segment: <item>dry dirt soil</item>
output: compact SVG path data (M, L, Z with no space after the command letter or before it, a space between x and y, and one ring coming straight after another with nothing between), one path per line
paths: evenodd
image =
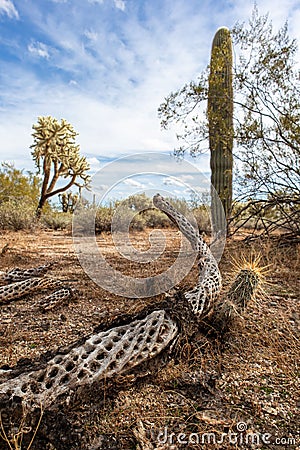
M244 263L260 256L258 266L262 268L263 278L256 296L235 328L225 335L207 335L200 330L194 342L187 342L180 355L154 372L122 380L110 389L102 386L95 392L73 404L69 416L77 437L76 444L64 443L63 430L58 431L56 442L41 443L38 430L30 449L139 449L143 450L188 448L217 449L237 448L288 449L300 449L300 378L300 313L299 309L300 289L300 244L290 244L277 239L256 241L250 244L236 239L228 241L220 263L225 293L236 272ZM68 232L38 230L34 233L20 232L3 232L0 237L0 270L5 271L14 267L27 268L55 261L48 275L59 279L77 291L70 301L51 311L44 312L39 305L46 292L28 296L1 306L0 341L0 366L14 366L22 358L33 360L45 353L66 346L91 333L100 323L111 321L124 314L137 312L146 306L163 299L163 294L154 298L134 299L119 297L106 291L93 282L81 267L73 248L72 237ZM117 253L109 233L98 236L97 241L108 262L123 273L141 277L162 272L175 261L179 251L180 237L178 230L165 230L167 241L165 251L156 263L141 264L128 261ZM136 248L146 250L149 246L148 231L133 234L131 238ZM195 267L180 284L180 288L185 290L194 286L197 275ZM15 448L12 441L19 428L17 423L15 429L5 431L11 443L0 440L0 449ZM26 423L20 431L25 434L21 449L26 449L34 431L26 428Z

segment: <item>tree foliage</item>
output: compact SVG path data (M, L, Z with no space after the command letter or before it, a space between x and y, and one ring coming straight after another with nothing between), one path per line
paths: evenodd
M236 59L233 68L234 110L234 155L236 163L236 200L246 202L250 207L255 201L264 202L278 200L278 207L284 208L285 213L292 209L293 214L289 214L283 221L277 220L277 225L299 234L300 204L300 82L299 72L296 66L297 42L289 37L287 22L276 32L268 15L260 16L256 6L248 23L237 23L231 31ZM178 137L180 144L175 153L182 156L188 150L193 156L208 149L208 126L207 109L208 87L208 67L200 75L197 81L190 82L174 93L170 94L160 106L159 111L162 126L166 127L175 122L181 127Z
M40 179L35 175L29 172L26 176L23 171L15 168L14 165L7 163L2 163L0 166L0 229L8 229L12 230L31 229L35 225L34 216L34 211L38 201L40 189Z
M80 147L75 142L77 134L72 125L63 119L60 121L50 116L46 117L39 117L37 124L33 125L34 132L32 134L34 140L32 155L39 173L42 173L43 178L40 197L37 210L37 215L39 216L43 207L48 199L53 196L68 190L72 185L85 186L89 183L89 177L87 174L89 167L85 157L80 156ZM59 178L68 180L64 186L56 188L56 184Z
M23 171L16 168L11 164L3 162L0 167L0 204L11 200L16 201L24 200L28 202L31 206L36 205L38 200L41 182L38 177L29 172L26 176Z

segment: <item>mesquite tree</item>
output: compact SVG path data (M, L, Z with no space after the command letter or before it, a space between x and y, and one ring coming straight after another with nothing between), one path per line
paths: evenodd
M256 6L248 23L237 24L230 30L236 59L233 66L234 118L234 153L236 173L235 180L235 200L240 208L234 210L232 219L243 223L255 216L257 227L262 227L267 233L278 227L296 234L300 233L300 86L299 71L296 66L297 42L289 37L287 24L277 31L273 29L272 23L267 15L260 16ZM196 81L192 81L176 92L171 93L160 106L159 114L163 128L174 122L184 127L178 135L181 146L174 151L179 156L189 151L193 156L208 150L209 132L207 109L209 69L204 69Z
M43 207L48 199L53 196L68 190L72 185L83 186L88 185L90 177L87 174L89 167L85 157L80 156L80 146L75 144L75 139L78 134L70 123L63 119L60 121L50 116L38 118L38 123L33 125L34 132L32 134L34 140L32 155L39 172L43 174L43 178L40 197L37 209L37 216L40 217ZM67 180L65 185L55 189L56 183L61 177ZM81 184L78 179L82 180Z
M212 220L213 226L217 231L222 229L223 213L221 210L221 204L224 210L226 219L230 218L232 203L232 180L233 158L232 154L233 142L233 98L232 75L232 43L229 28L222 27L216 33L213 40L212 46L209 77L208 98L208 108L207 112L208 118L210 155L211 179L211 183L215 190L212 191ZM216 193L220 197L221 203L215 199Z

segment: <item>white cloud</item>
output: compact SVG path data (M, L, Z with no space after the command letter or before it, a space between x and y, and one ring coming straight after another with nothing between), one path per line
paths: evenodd
M83 154L115 156L143 151L156 151L171 152L176 144L176 130L161 131L157 114L157 107L169 93L178 89L185 83L196 78L198 73L208 64L212 39L217 27L224 25L231 27L238 19L248 21L253 5L241 0L232 3L230 8L220 8L218 3L194 0L187 2L180 0L166 0L162 2L144 2L148 6L143 8L134 0L130 4L130 14L118 14L110 8L93 7L86 2L76 1L76 8L69 8L66 16L57 13L58 7L46 12L37 1L26 0L27 25L32 31L32 41L28 48L29 53L40 58L40 64L49 64L53 78L46 79L34 73L29 64L22 65L25 50L15 41L20 57L20 65L5 62L5 69L0 75L0 81L2 86L0 116L2 144L1 161L6 158L5 152L15 156L19 167L28 167L31 160L29 151L31 126L39 115L52 115L58 119L65 117L79 133L78 141ZM299 0L276 1L276 21L281 10L280 24L289 15L293 25L293 33L299 33L299 11ZM129 1L125 4L123 0L105 0L105 4L128 9ZM258 7L264 6L263 11L271 5L271 0L258 0ZM3 5L13 5L11 1L0 0L0 13L4 11ZM51 46L39 42L34 30ZM210 163L208 158L201 167L205 172ZM89 0L90 4L103 4L104 0ZM24 151L23 142L28 142L28 152ZM20 16L23 10L20 1ZM270 18L274 9L270 7Z
M36 41L38 42L33 42L28 45L28 51L32 54L39 57L47 59L50 59L49 48L46 44Z
M124 11L125 11L126 5L124 0L114 0L114 3L116 8L121 10Z
M98 39L98 33L94 31L90 30L86 30L84 33L85 37L90 40L96 42Z
M124 11L126 7L125 1L123 0L113 0L113 2L116 8L121 10ZM88 0L89 3L96 4L103 4L104 2L104 0Z
M5 14L10 18L14 18L18 19L19 17L19 16L18 12L13 3L11 0L0 0L0 14Z
M123 181L123 182L125 185L134 187L142 189L146 188L145 187L145 185L131 178L128 178Z
M164 179L163 184L166 185L182 187L185 187L185 184L183 182L176 178L170 177L168 177Z
M88 163L90 166L90 172L94 172L98 171L101 167L100 161L95 157L87 157L86 159Z
M186 182L194 180L194 176L190 175L183 175L179 178L184 182Z
M98 158L94 157L88 157L87 160L90 165L96 167L94 166L99 166L100 164L100 162Z

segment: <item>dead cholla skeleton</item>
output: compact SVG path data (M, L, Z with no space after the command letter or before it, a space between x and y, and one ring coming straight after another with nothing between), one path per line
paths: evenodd
M158 194L153 199L154 205L162 211L172 220L176 223L182 233L190 242L192 247L198 254L199 275L198 282L192 290L185 293L184 295L191 306L193 313L200 318L210 310L221 289L221 275L217 263L208 246L198 232L188 221L185 216L178 212L171 204Z
M164 212L177 223L181 231L199 253L199 277L197 285L193 289L177 299L171 297L161 304L153 306L134 316L125 317L122 324L113 324L105 330L99 330L65 352L57 353L46 363L38 369L29 369L25 372L19 373L13 370L3 371L1 375L2 381L0 392L4 396L21 398L27 403L49 407L63 395L69 395L80 387L89 385L96 381L107 380L130 371L141 364L150 363L154 357L161 355L175 346L183 332L187 336L191 336L191 330L195 331L202 318L217 300L221 287L221 277L217 263L210 250L201 237L184 216L174 209L175 208L158 194L153 199L154 205Z
M64 288L57 290L51 294L41 299L38 306L43 311L49 311L55 309L60 306L67 301L74 295L75 291L75 290L70 287L64 287Z
M42 404L46 407L50 406L61 394L69 394L80 386L102 380L111 378L116 375L121 375L146 360L157 356L176 336L178 332L177 326L167 315L164 311L154 311L143 319L138 319L128 324L94 334L81 345L73 348L66 354L56 354L47 364L45 368L20 375L8 381L0 387L0 393L8 393L12 396L20 397L37 405Z
M45 297L40 301L39 307L45 311L51 310L59 306L67 300L74 294L74 290L68 286L65 286L60 280L49 277L41 278L53 265L55 263L53 262L36 267L27 269L15 268L1 273L1 280L7 284L0 286L0 306L8 302L19 299L27 295L51 289L57 289L52 294Z
M18 299L26 295L42 291L48 289L56 288L61 286L61 281L51 278L42 278L34 277L30 278L0 287L0 305L6 302L13 300Z
M34 277L38 277L42 276L53 266L54 262L52 262L37 267L26 269L14 268L2 274L2 278L4 282L11 283L20 281Z

